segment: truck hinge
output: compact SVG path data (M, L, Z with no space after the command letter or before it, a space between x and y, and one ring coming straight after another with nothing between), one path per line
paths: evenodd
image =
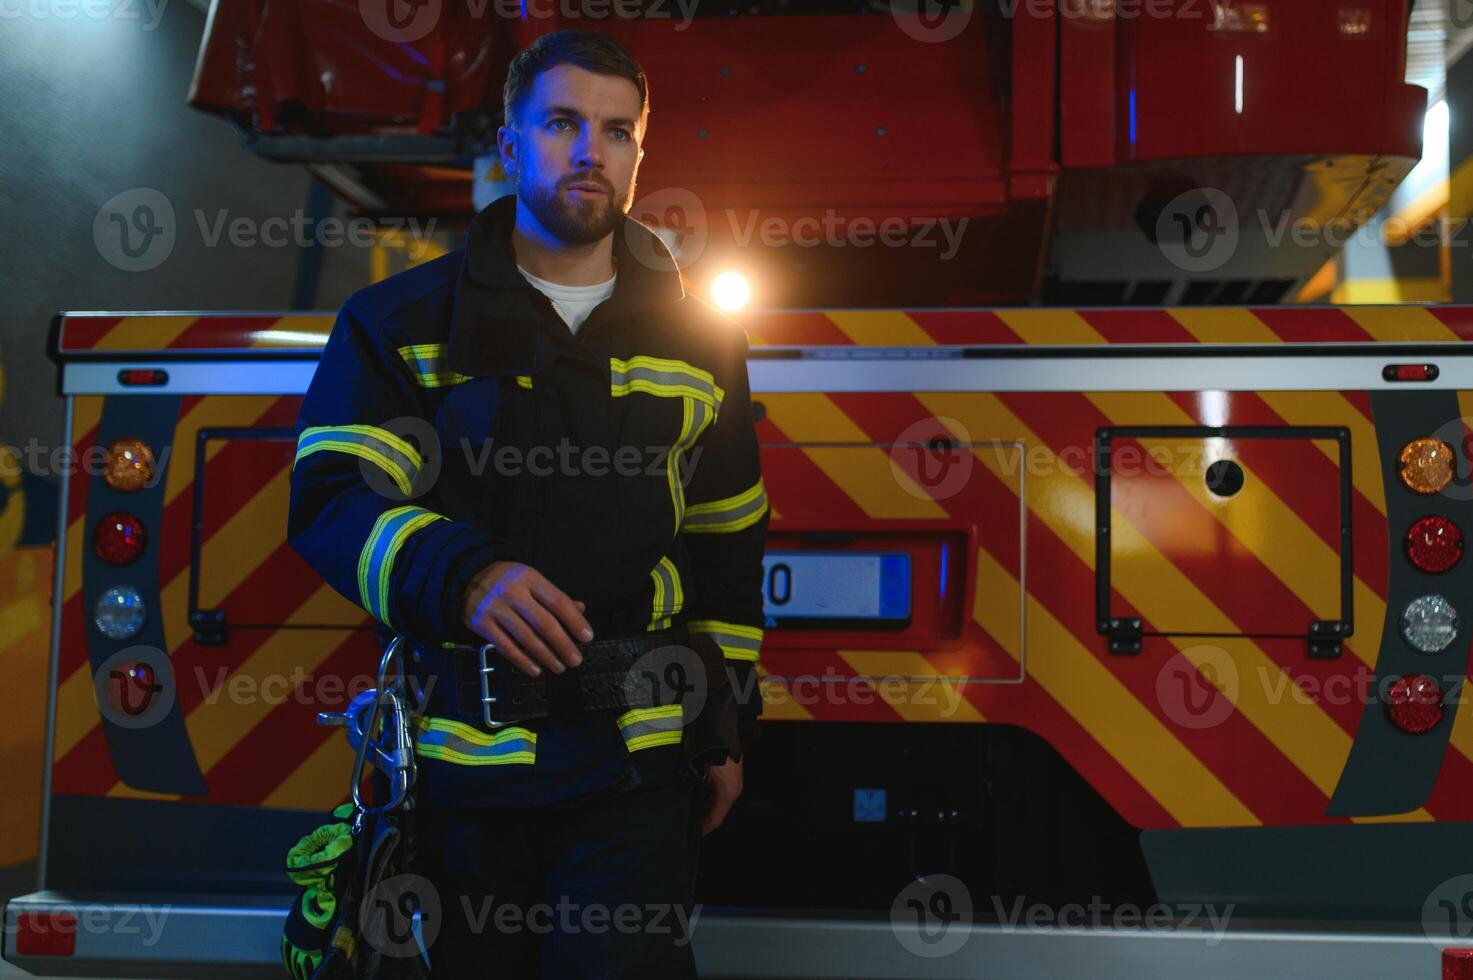
M225 610L193 610L190 615L190 620L194 630L194 639L197 644L208 646L216 646L225 644L228 631Z
M1098 632L1109 638L1109 652L1113 654L1137 654L1141 653L1142 631L1142 623L1140 618L1114 618L1097 623Z
M1333 659L1341 656L1343 639L1351 633L1350 624L1339 621L1315 621L1310 624L1308 641L1310 657L1320 659Z

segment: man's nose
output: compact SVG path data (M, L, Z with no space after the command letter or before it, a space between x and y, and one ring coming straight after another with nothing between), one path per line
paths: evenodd
M583 127L572 145L574 167L579 170L595 168L601 168L603 164L601 150L599 142L590 127Z

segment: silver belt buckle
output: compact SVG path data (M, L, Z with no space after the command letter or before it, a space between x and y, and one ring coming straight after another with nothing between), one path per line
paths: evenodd
M511 723L495 721L492 716L492 706L497 699L490 693L490 675L496 672L496 665L490 661L488 654L496 649L493 643L485 643L478 648L479 664L479 670L478 674L480 682L483 721L487 728L493 729L504 727Z

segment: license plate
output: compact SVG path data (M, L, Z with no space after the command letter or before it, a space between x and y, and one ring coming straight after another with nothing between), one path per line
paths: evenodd
M764 609L769 626L904 625L911 616L911 557L903 553L819 552L808 551L794 552L776 551L764 555Z

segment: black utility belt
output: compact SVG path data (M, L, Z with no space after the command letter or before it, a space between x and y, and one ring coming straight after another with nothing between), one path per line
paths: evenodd
M675 634L668 630L577 645L583 662L556 674L545 667L535 678L514 667L492 644L458 647L449 651L454 666L459 708L457 720L491 729L547 717L610 709L627 710L675 704L689 700L701 703L713 693L725 688L728 682L723 655L718 645L707 636L691 633L689 645L680 643Z

